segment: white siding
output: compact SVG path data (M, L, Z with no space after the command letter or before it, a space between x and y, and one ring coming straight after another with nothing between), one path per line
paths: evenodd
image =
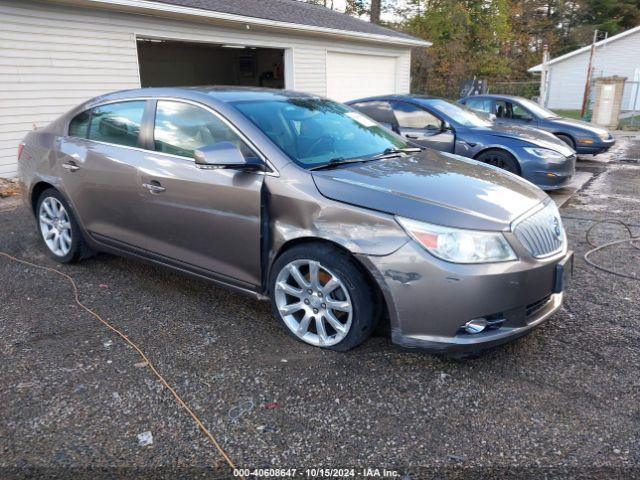
M589 51L586 51L549 66L550 72L548 101L547 106L551 108L566 109L581 109L588 66ZM640 69L640 31L596 48L593 64L595 76L609 76L616 75L626 77L630 80L634 80L635 69Z
M72 107L94 96L115 90L139 87L136 36L217 43L232 43L289 49L288 58L292 59L293 72L287 72L287 88L326 95L326 53L328 49L375 55L392 55L397 57L397 93L409 92L410 50L406 47L380 46L370 43L331 40L323 37L267 33L156 17L64 6L21 0L3 0L0 4L0 176L15 176L17 145L32 125L43 126Z

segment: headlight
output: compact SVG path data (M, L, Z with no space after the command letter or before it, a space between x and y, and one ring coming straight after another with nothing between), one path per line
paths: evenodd
M443 260L455 263L480 263L509 261L517 258L514 251L500 232L492 232L458 229L440 226L400 217L395 217L407 234L433 255Z
M524 150L530 154L534 155L541 158L548 159L564 159L565 157L564 155L556 151L550 149L534 147L524 147Z
M602 133L598 134L598 137L602 140L608 140L610 138L610 134L607 132Z

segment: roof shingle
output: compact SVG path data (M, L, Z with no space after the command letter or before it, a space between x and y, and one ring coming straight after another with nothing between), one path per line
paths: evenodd
M339 30L372 34L411 40L416 40L416 37L355 18L349 15L332 10L319 5L311 4L296 0L155 0L156 2L244 16L302 25L321 27Z

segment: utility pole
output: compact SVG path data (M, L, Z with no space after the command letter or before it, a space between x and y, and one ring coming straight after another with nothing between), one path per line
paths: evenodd
M597 28L594 32L593 38L591 46L588 65L587 74L583 96L583 100L582 105L580 117L585 117L587 107L590 90L590 84L592 73L592 64L595 51L595 46L597 39L598 32Z

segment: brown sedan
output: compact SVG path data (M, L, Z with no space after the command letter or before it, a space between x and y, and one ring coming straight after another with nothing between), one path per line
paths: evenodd
M563 300L564 266L571 258L558 210L543 191L516 176L468 159L417 148L362 114L336 102L293 92L234 88L136 89L92 99L40 130L29 133L20 149L19 174L46 248L58 262L74 262L98 250L140 258L222 284L272 302L275 315L293 337L316 346L345 351L363 342L379 321L389 321L394 343L439 351L476 350L524 335L555 312Z

